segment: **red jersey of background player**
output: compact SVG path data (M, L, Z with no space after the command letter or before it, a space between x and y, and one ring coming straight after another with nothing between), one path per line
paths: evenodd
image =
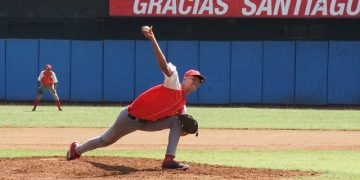
M45 86L52 86L53 84L58 82L55 72L54 72L50 70L43 70L40 74L38 78L38 82L39 81Z

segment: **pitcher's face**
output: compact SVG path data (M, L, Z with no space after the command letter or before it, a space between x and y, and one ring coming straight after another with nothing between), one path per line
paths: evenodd
M190 93L196 91L199 86L200 86L200 82L201 82L200 78L195 76L186 76L188 77L184 77L183 84L183 88L185 91Z

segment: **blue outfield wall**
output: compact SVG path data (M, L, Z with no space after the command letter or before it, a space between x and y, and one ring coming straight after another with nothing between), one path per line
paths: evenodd
M103 41L72 41L71 52L71 86L70 101L103 101Z
M295 42L278 42L267 41L264 42L263 67L263 103L270 104L294 104L294 96L295 74Z
M129 102L133 100L135 96L134 94L135 84L135 41L129 40L125 41L105 40L104 43L104 66L103 70L104 74L103 78L104 86L103 84L104 96L104 101L114 102L118 102L120 101L125 102Z
M327 80L328 52L328 41L320 42L303 42L301 41L296 43L296 76L295 83L296 81L295 90L295 104L302 104L309 105L313 104L322 105L327 105Z
M4 70L6 70L5 65L5 40L0 40L0 99L5 99L6 95L5 97L5 75L6 71Z
M360 104L360 42L341 42L331 41L329 48L329 61L328 76L329 80L328 85L328 103L333 104L345 104L356 105Z
M316 105L341 104L348 105L360 105L360 42L322 41L189 41L160 41L159 44L168 60L176 66L181 80L185 71L192 68L199 69L206 78L206 82L194 93L188 97L188 104L283 104ZM145 90L164 81L164 75L160 70L155 58L151 43L146 40L107 40L101 41L57 40L11 39L1 39L0 44L0 100L24 101L32 101L35 96L37 85L37 78L40 72L46 64L52 64L59 80L58 91L60 98L65 101L102 102L130 102ZM48 92L43 99L53 100Z
M263 42L232 42L231 51L231 99L231 103L262 103L262 87L263 47Z
M36 92L38 72L38 67L39 51L38 40L22 39L8 39L6 42L6 81L5 79L6 87L6 99L13 100L32 100L35 98Z

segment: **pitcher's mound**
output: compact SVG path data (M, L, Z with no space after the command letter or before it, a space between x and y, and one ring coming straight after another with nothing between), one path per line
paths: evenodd
M0 179L72 179L76 178L87 179L116 179L120 178L129 179L268 179L291 178L302 176L315 176L320 175L315 172L293 171L263 169L245 168L241 168L218 166L203 164L188 163L191 167L187 170L161 170L161 160L138 158L108 157L94 157L84 156L78 160L70 161L66 161L64 157L43 157L21 158L0 158L0 166L2 170L0 172Z

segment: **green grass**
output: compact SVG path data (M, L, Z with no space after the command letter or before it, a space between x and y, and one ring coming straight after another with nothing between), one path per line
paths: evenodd
M78 106L73 106L63 107L64 111L60 113L55 106L42 106L38 107L37 111L31 112L32 106L16 105L17 106L0 105L0 127L108 127L114 122L118 115L122 107L112 107Z
M195 117L199 117L201 121L202 126L209 128L219 127L220 128L233 128L256 129L314 129L337 130L360 130L360 110L338 110L306 109L285 109L253 108L219 108L215 107L211 108L200 108L196 107L189 110Z
M223 128L246 129L305 129L328 130L360 130L360 110L332 110L310 109L286 109L252 108L204 107L188 107L189 113L199 120L200 128ZM122 108L118 106L65 106L63 112L58 112L55 106L40 106L36 112L31 112L32 106L18 106L0 105L0 127L91 127L104 128L108 127L114 122Z
M184 160L190 162L213 164L238 167L260 168L277 169L292 170L315 171L323 174L315 179L360 179L360 151L342 151L334 150L330 151L318 150L264 150L260 151L240 150L224 150L220 151L202 150L183 150L179 149L177 155L177 159L181 161ZM133 157L139 157L161 159L163 158L164 150L94 150L83 155L86 156L110 156ZM0 157L17 157L40 156L63 156L65 159L65 150L41 150L37 151L31 150L0 150Z

